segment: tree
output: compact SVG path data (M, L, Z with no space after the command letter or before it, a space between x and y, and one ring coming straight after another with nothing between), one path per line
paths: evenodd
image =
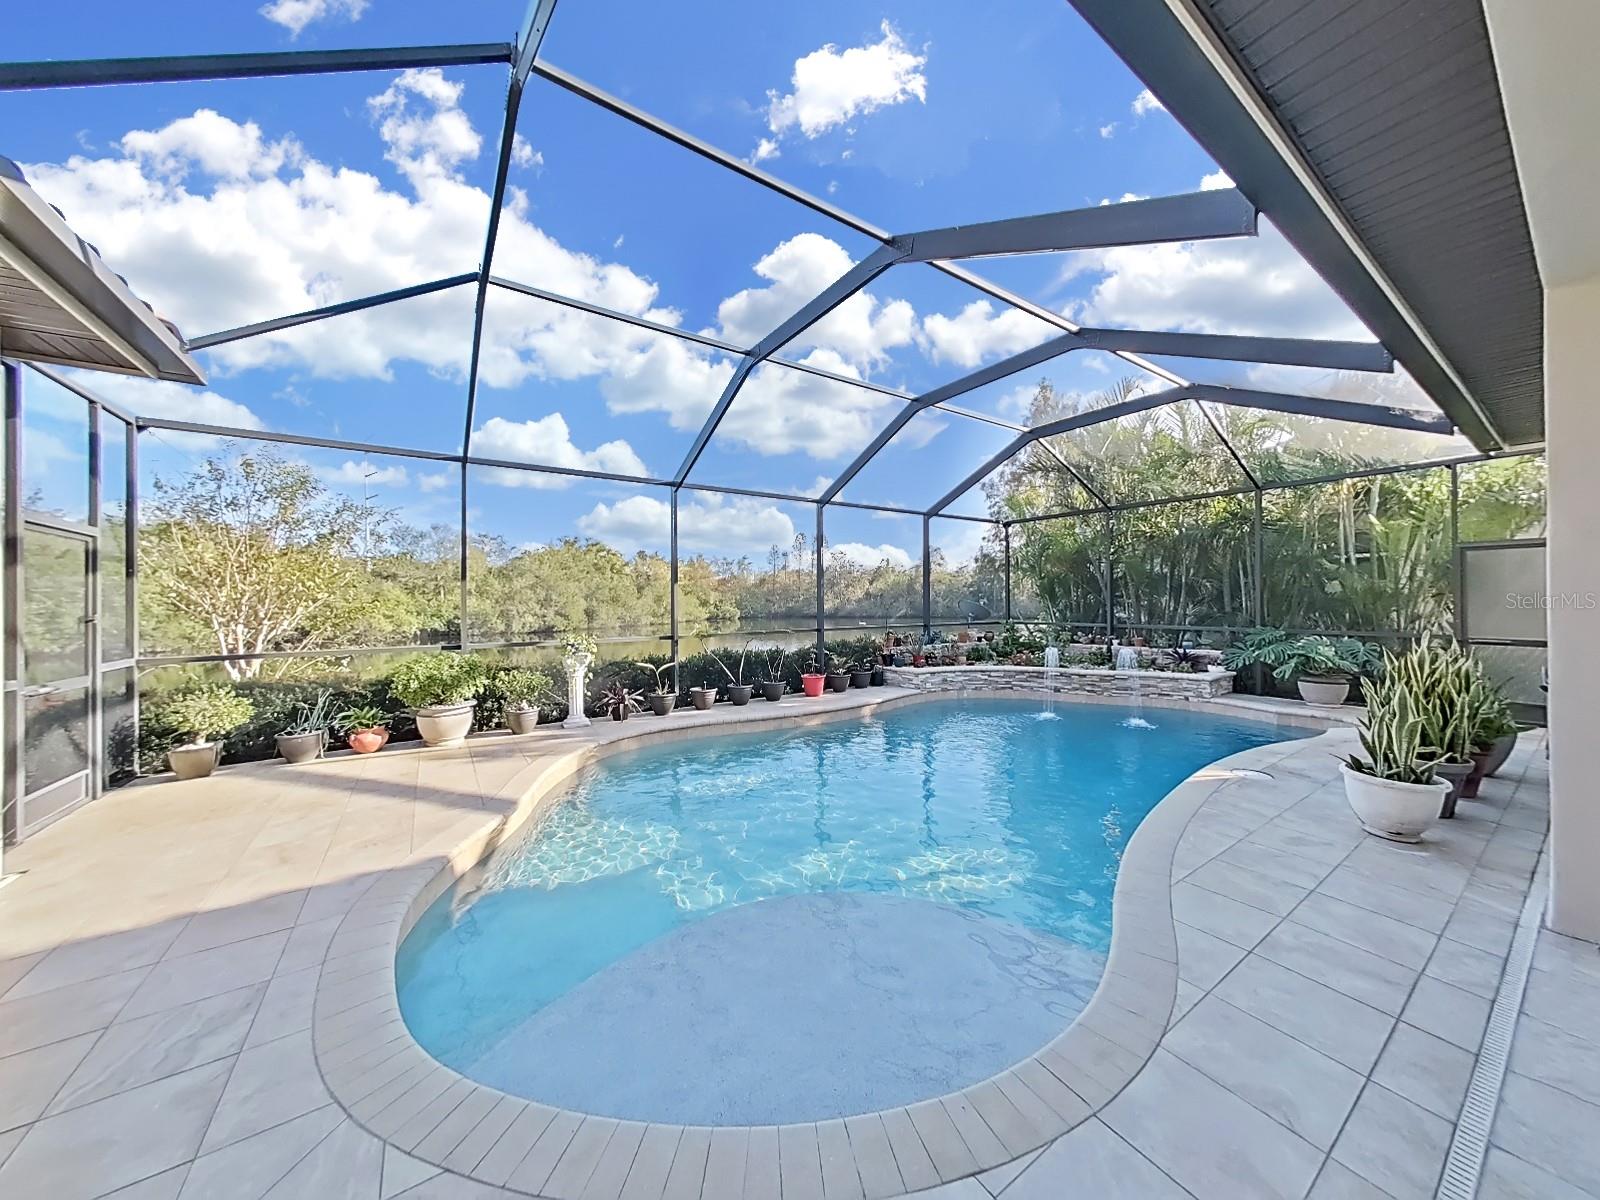
M260 673L263 651L333 646L363 630L375 633L390 623L398 595L373 595L361 562L342 552L351 530L373 515L354 501L330 496L308 468L268 450L211 457L177 482L155 479L150 520L141 534L141 592L145 622L157 639L201 640L214 646L217 653L246 656L224 664L232 679L253 678Z

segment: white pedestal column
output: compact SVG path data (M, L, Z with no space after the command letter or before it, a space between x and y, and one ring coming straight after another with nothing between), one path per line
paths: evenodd
M587 727L592 723L585 713L585 684L587 671L592 662L592 655L580 654L566 658L564 664L568 681L568 715L563 722L563 727L571 729Z
M1546 293L1546 411L1549 478L1548 579L1549 599L1549 707L1551 790L1551 892L1548 921L1559 933L1600 942L1600 737L1600 688L1600 518L1600 388L1596 382L1594 343L1600 324L1600 278L1550 289Z

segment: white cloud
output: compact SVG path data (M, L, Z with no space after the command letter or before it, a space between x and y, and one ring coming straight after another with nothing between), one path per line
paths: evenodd
M717 310L720 336L739 344L754 344L848 271L853 264L849 252L828 237L805 232L783 242L754 264L753 272L770 283L765 287L744 289L723 300ZM883 303L866 291L856 292L789 344L789 354L797 347L826 347L863 374L883 364L891 350L912 343L916 329L916 315L911 305L901 299Z
M429 494L436 492L452 485L454 477L448 471L434 472L417 476L417 484L422 493Z
M781 152L776 140L768 138L761 138L752 154L751 162L760 163L779 156Z
M1060 331L1028 313L1008 306L998 312L988 299L972 301L953 317L933 313L923 319L922 329L936 361L953 363L966 368L976 367L987 358L1012 354L1039 344Z
M272 0L257 11L261 16L289 30L292 36L298 36L308 25L327 18L340 17L352 22L359 20L368 6L369 0Z
M750 497L725 497L716 493L698 493L688 500L682 493L679 505L679 544L682 552L723 557L764 556L773 545L788 550L796 531L790 517L776 505ZM670 538L670 508L666 501L638 494L610 503L601 502L576 522L583 535L602 541L624 553L665 546Z
M199 389L169 381L158 381L104 372L93 372L73 369L63 372L106 400L136 415L248 430L265 430L266 423L247 406L209 389ZM154 431L165 444L203 453L214 451L218 443L214 437L166 430Z
M1098 131L1099 135L1102 139L1109 139L1115 136L1118 126L1118 122L1111 122L1099 127Z
M1261 222L1259 237L1117 248L1076 254L1060 278L1063 283L1081 275L1093 279L1086 299L1072 310L1085 323L1131 328L1323 338L1367 338L1371 336L1339 298L1268 221Z
M318 472L326 482L340 484L349 484L367 487L404 487L411 479L404 467L398 465L379 467L366 460L359 461L347 460L337 468Z
M886 565L899 568L908 568L913 564L913 558L907 551L887 543L874 546L856 542L830 543L827 548L830 558L837 554L855 565L870 568Z
M475 456L567 468L640 476L648 475L644 464L625 440L607 441L587 452L573 444L569 428L560 413L554 413L540 419L517 422L494 416L472 433L472 451ZM488 481L502 486L551 489L569 486L573 479L557 475L493 468L482 471Z
M926 102L927 81L923 71L927 58L911 51L886 19L881 26L882 38L878 42L842 50L830 43L796 60L791 79L792 91L781 95L775 90L768 92L767 122L772 138L762 140L755 153L756 161L777 154L776 140L796 129L804 138L813 139L860 116L913 99Z
M514 165L521 167L543 168L544 163L542 152L538 151L519 133L513 133L513 139L512 156L511 160Z
M942 552L947 564L953 566L965 565L973 562L993 530L992 525L970 521L947 520L936 524L930 534L933 547Z
M1234 187L1234 182L1226 172L1220 169L1203 176L1200 183L1200 190L1220 190Z
M293 137L269 138L259 126L203 109L154 130L135 130L99 157L74 154L63 163L28 165L29 179L157 308L193 335L453 275L473 266L487 217L490 197L460 176L463 165L481 156L483 140L460 108L461 85L432 69L403 72L369 102L369 111L388 158L408 185L397 189L371 173L326 163L307 153ZM392 363L408 360L451 379L464 379L470 346L471 289L457 289L218 347L207 353L221 374L263 366L296 367L322 378L390 378ZM530 222L525 206L511 206L502 218L496 269L613 308L673 321L675 314L654 308L657 286L626 267L567 250ZM532 363L500 357L503 378L486 381L507 387L532 373Z
M1153 111L1165 111L1165 107L1162 103L1147 87L1138 93L1131 104L1131 111L1136 118L1142 117Z

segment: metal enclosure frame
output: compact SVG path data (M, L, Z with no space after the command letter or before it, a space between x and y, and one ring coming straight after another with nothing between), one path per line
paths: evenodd
M92 665L97 678L107 671L223 661L228 655L142 655L137 608L140 437L147 431L173 430L239 440L338 449L455 464L460 474L460 639L449 645L272 651L258 657L320 657L430 649L507 648L541 643L473 639L469 609L468 477L475 466L663 487L670 502L670 628L664 638L679 659L679 508L684 488L815 506L816 640L820 648L828 634L826 509L894 512L921 518L921 627L928 634L940 623L933 609L934 519L975 523L995 528L1004 569L1003 610L991 623L1012 619L1011 526L1063 517L1094 516L1111 525L1119 512L1197 499L1193 496L1113 504L1041 438L1167 404L1195 401L1245 484L1213 495L1254 495L1251 614L1264 620L1261 515L1264 492L1349 478L1458 465L1500 455L1492 453L1274 484L1258 480L1212 416L1209 404L1237 405L1320 418L1445 433L1453 427L1447 418L1430 412L1197 384L1141 357L1152 354L1381 372L1394 370L1394 356L1385 344L1083 327L970 271L959 260L996 253L1252 234L1263 203L1274 213L1292 201L1281 177L1235 170L1246 191L1223 190L900 235L884 230L660 119L538 57L556 0L534 0L515 43L0 64L0 90L395 70L409 67L505 64L507 88L482 258L476 271L195 337L187 346L199 350L458 287L474 288L473 341L465 388L465 425L459 454L132 415L48 370L40 371L85 398L97 423L103 413L129 422L127 592L134 658L103 665L97 645ZM740 346L493 274L493 257L522 93L534 76L878 243L878 249L757 344ZM734 376L712 407L682 464L669 477L644 479L604 472L484 458L471 453L486 300L492 286L740 356ZM782 345L875 277L902 262L920 262L1060 332L1047 341L917 396L778 356ZM796 495L691 480L693 469L743 383L759 363L769 361L905 401L864 450L818 495ZM1009 447L926 510L841 500L841 492L914 415L936 407L1012 431ZM1033 429L955 406L964 393L1082 348L1106 351L1167 384L1161 392ZM1089 508L1001 521L943 511L1015 454L1033 444L1050 454L1095 503ZM8 657L21 659L21 479L7 469L5 614ZM18 465L25 371L6 362L6 467ZM1421 375L1455 412L1472 411L1447 368L1432 366ZM1402 319L1381 326L1414 361L1422 341ZM19 745L7 745L7 783L21 786ZM1113 563L1105 563L1107 628L1115 619ZM6 713L20 715L20 692L7 671ZM1479 446L1495 449L1492 431L1473 430ZM1105 33L1116 23L1102 11L1090 17ZM98 489L99 436L91 456ZM99 596L98 562L90 586ZM8 739L20 727L8 719Z

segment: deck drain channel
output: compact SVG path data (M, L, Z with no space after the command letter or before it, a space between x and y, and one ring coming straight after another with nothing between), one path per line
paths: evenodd
M1440 1200L1471 1200L1476 1195L1510 1054L1513 1036L1528 980L1548 884L1546 856L1541 856L1515 931L1479 1053L1448 1152L1436 1197Z

